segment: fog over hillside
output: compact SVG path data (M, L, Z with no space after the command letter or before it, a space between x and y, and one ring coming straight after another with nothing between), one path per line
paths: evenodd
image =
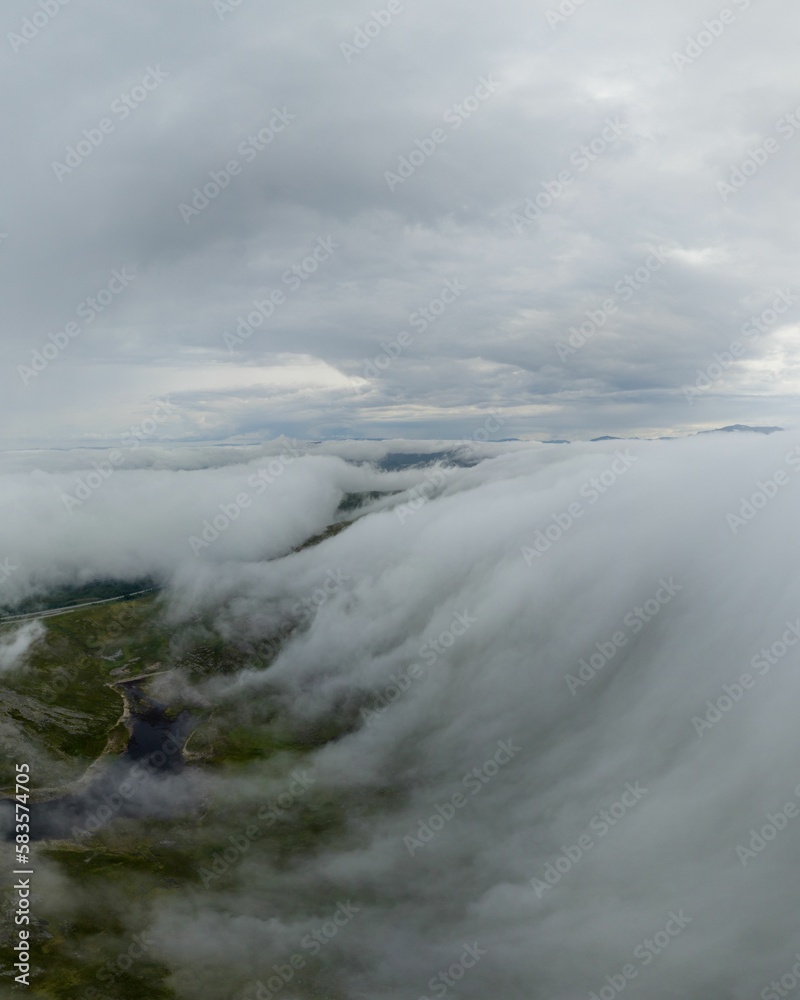
M800 483L799 5L788 0L655 0L302 0L21 0L0 5L0 63L10 84L0 110L4 148L0 231L0 1000L211 1000L800 1000L800 804L798 490Z
M712 435L671 441L614 441L564 446L470 445L470 466L442 464L382 473L376 463L399 443L347 443L310 455L298 450L258 496L250 478L282 452L187 470L184 456L163 451L152 468L119 469L71 513L61 499L82 473L40 455L36 467L17 462L0 476L4 555L14 568L1 587L7 604L41 587L102 577L156 577L174 622L209 612L219 635L229 640L266 638L300 607L300 625L267 671L247 668L200 682L197 691L213 704L238 706L243 718L278 716L290 733L337 733L310 755L305 772L315 791L344 808L345 823L288 868L256 841L231 864L224 894L203 885L169 897L151 916L151 930L180 997L305 996L291 956L315 956L317 995L380 1000L444 996L566 1000L595 996L742 998L784 996L768 984L789 981L800 945L795 874L800 848L800 730L795 721L800 604L796 535L800 443L793 433ZM254 764L215 794L254 809L298 778L264 788L264 762ZM348 514L354 523L311 548L289 552L333 521L344 493L387 494ZM237 502L243 509L217 539L194 551L189 536ZM336 933L313 951L304 938L337 914Z

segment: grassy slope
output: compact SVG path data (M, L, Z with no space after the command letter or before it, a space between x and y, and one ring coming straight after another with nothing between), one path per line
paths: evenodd
M202 886L202 874L227 845L227 835L253 822L253 806L208 802L203 814L167 821L119 821L81 844L51 843L34 848L75 888L69 906L43 892L33 901L35 974L29 996L75 1000L88 998L169 1000L178 996L167 984L168 970L146 955L125 971L117 960L131 944L131 934L148 928L153 908L196 887L212 892L228 892L238 877L235 870ZM180 667L193 679L250 665L267 666L269 661L227 646L196 624L179 636L165 625L155 594L127 601L93 607L45 620L46 635L32 648L27 668L4 676L0 688L0 735L4 736L0 770L0 789L9 790L18 761L31 763L31 788L54 787L81 776L87 765L107 749L120 750L128 733L117 723L123 706L119 693L106 685L118 677L138 674L155 664ZM244 725L235 707L214 711L191 738L190 749L196 761L234 778L254 765L275 767L274 781L300 764L312 746L294 743L267 717L250 716ZM271 864L288 868L323 837L334 835L344 827L343 807L311 791L279 816L277 822L259 827L259 849L267 852ZM0 899L0 985L13 982L12 926L6 908L7 892ZM11 870L11 854L0 848L4 870Z

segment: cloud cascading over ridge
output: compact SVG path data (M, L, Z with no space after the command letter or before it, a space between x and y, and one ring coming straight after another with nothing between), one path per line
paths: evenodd
M797 947L791 872L800 837L793 695L800 595L792 544L800 454L794 434L710 435L683 440L559 446L497 446L472 467L431 466L392 474L326 457L299 459L264 496L265 506L195 558L182 527L203 513L191 507L178 530L170 512L201 492L184 487L182 477L203 484L204 504L238 495L247 468L237 464L197 471L133 470L90 500L95 526L132 509L132 497L159 496L146 518L126 520L128 541L139 553L136 565L114 548L95 571L164 572L175 622L205 608L222 637L266 638L304 597L310 612L269 669L209 679L200 687L211 702L280 719L290 733L342 731L306 761L316 794L338 802L347 820L293 866L283 868L257 839L229 871L225 893L192 889L151 912L151 928L180 995L248 997L295 953L313 958L301 941L348 901L357 910L313 961L315 984L344 995L416 999L437 994L429 984L461 961L466 944L482 952L458 981L464 997L587 997L624 978L632 996L752 997L791 969ZM293 555L266 541L268 523L286 541L325 522L343 489L400 489L335 537ZM265 760L218 787L217 796L253 811L288 786ZM49 556L66 576L91 560L76 514L51 524ZM13 473L30 519L59 502L47 472ZM35 564L38 542L20 523L18 564ZM380 458L377 444L347 443L348 458Z

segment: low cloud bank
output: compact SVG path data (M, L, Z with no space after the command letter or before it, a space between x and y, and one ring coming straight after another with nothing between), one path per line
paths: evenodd
M177 473L146 471L117 497L118 511L128 511L124 544L100 499L86 510L86 537L66 530L78 520L50 524L50 561L74 573L81 558L102 561L86 540L94 528L108 567L137 553L136 571L169 570L171 613L177 621L201 607L212 610L221 635L266 638L294 609L302 624L271 667L208 680L203 689L210 699L275 718L300 735L339 729L340 737L310 754L315 794L327 794L346 811L345 828L320 838L300 864L282 867L256 839L234 864L231 889L174 896L153 916L152 931L181 995L251 997L281 969L295 970L286 992L326 988L335 995L408 1000L433 996L551 998L646 996L754 997L789 973L799 948L793 875L800 846L800 734L793 715L800 695L800 579L795 548L800 442L784 434L554 447L507 447L469 468L431 469L386 474L332 457L303 458L277 484L269 514L241 518L219 545L226 558L186 556L186 537L199 516L245 483L252 466L193 472L193 487ZM268 562L253 555L278 554L332 516L342 489L405 490L321 545ZM270 771L266 760L236 784L237 802L259 806ZM357 910L314 953L302 940L349 902Z

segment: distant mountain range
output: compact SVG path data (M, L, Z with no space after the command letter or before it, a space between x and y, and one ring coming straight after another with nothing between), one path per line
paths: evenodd
M471 455L466 455L456 447L452 449L430 452L410 452L406 453L390 452L374 464L384 471L398 471L406 469L424 467L438 462L463 467L473 466L478 463L478 459ZM591 439L592 443L611 441L640 440L673 440L681 437L720 433L745 432L769 434L785 430L781 427L767 427L736 424L690 434L656 438L643 438L636 436L625 437L612 435L604 435ZM555 444L571 444L569 439L550 439L539 442L531 441L528 443ZM523 443L525 439L515 438L507 438L502 441L493 441L488 443L518 442Z
M785 428L774 426L769 427L742 425L741 424L736 424L696 433L703 434L726 432L738 432L745 431L768 434L785 430Z
M785 430L785 428L776 426L766 427L737 424L696 432L691 436L695 436L701 434L711 434L729 432L746 432L768 434ZM592 442L608 441L615 440L649 440L638 437L622 437L607 435L591 439ZM681 435L666 437L661 437L657 440L668 440ZM569 442L542 442L545 443L571 443Z

